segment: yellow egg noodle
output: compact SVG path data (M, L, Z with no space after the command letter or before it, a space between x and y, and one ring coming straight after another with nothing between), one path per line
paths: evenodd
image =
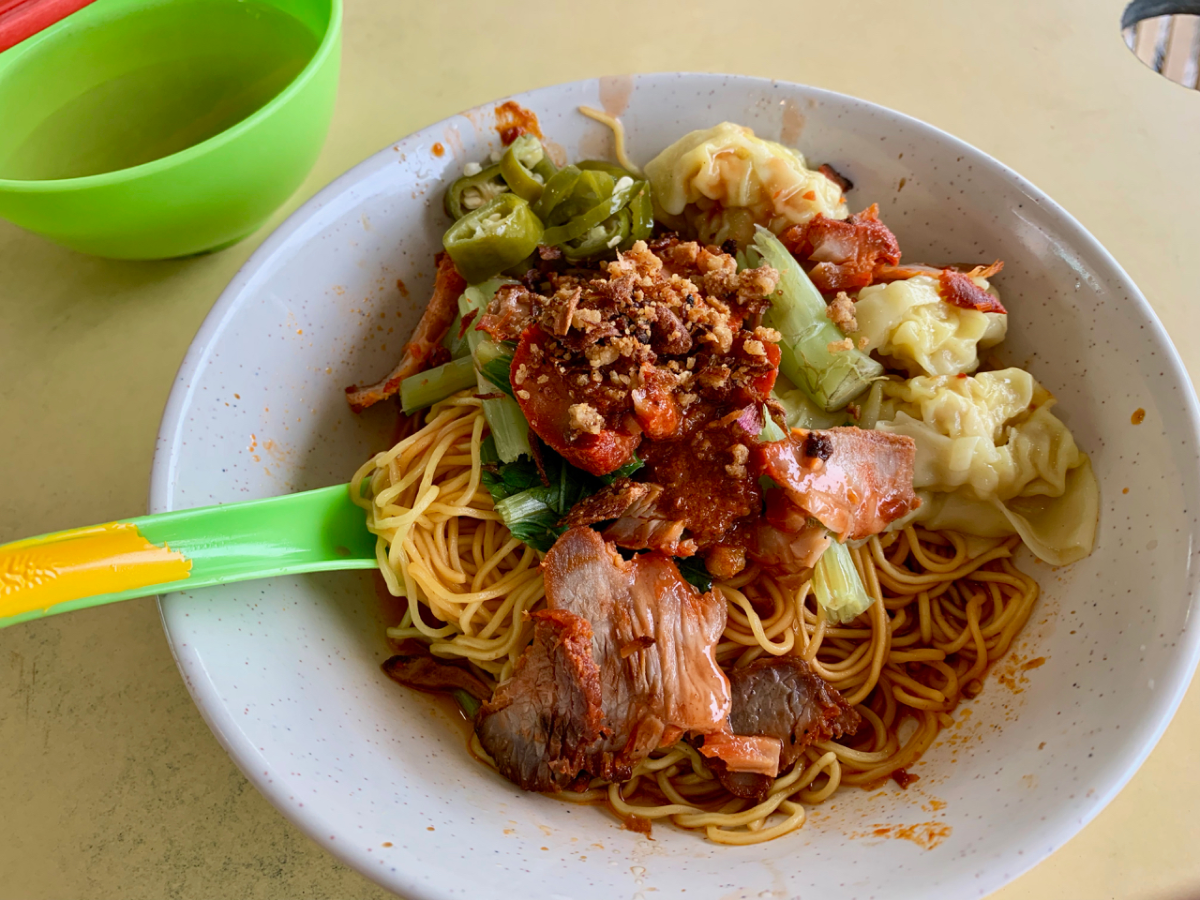
M1021 540L1016 534L985 540L913 526L872 538L851 552L866 589L877 601L849 625L830 624L816 602L809 582L789 590L755 565L714 586L727 605L727 622L716 657L727 670L766 656L799 656L853 705L865 722L854 742L825 742L809 747L790 772L779 775L762 803L735 797L722 787L699 752L684 741L653 753L623 785L593 782L585 792L556 794L562 800L605 804L622 821L666 820L723 844L753 844L793 832L804 824L806 807L824 802L844 785L873 788L916 762L948 723L958 702L979 692L987 667L1005 652L1028 618L1038 594L1037 582L1016 568L1011 558ZM391 639L419 638L436 657L465 659L491 685L507 679L533 634L525 615L544 606L545 591L538 553L507 532L481 479L480 445L488 432L481 401L466 390L428 408L418 430L361 466L351 484L369 479L367 491L353 494L377 537L380 568L391 594L407 599L407 612L388 633ZM472 752L487 762L487 755L472 736Z

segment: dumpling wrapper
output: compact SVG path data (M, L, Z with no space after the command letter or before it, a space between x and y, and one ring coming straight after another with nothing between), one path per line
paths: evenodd
M1099 512L1099 491L1089 458L1082 453L1082 463L1069 471L1063 496L1053 498L1044 496L1015 498L1005 503L995 499L984 501L969 498L960 493L918 491L923 505L902 524L920 524L931 530L949 530L986 539L1001 539L1016 533L1038 558L1054 566L1065 566L1087 557L1094 548Z
M1006 500L1019 496L1060 496L1064 491L1067 471L1081 463L1082 456L1067 426L1050 411L1056 400L1026 372L1015 367L967 376L920 376L904 381L883 383L884 402L877 429L910 436L917 442L914 488L936 491L964 490L969 497Z
M778 234L794 225L806 223L819 213L831 218L844 219L848 214L841 188L829 177L808 168L801 154L780 144L756 137L751 129L725 121L710 129L693 131L679 139L643 167L652 189L656 218L682 233L695 236L703 242L719 245L731 237L744 245L754 240L756 222Z
M1053 565L1065 565L1087 556L1093 550L1099 511L1098 486L1087 455L1078 448L1067 426L1050 412L1055 399L1025 371L1013 368L967 376L920 376L905 382L884 383L885 403L877 429L912 437L917 442L913 484L924 503L903 525L913 521L935 530L952 530L987 538L1019 534L1035 555Z
M863 350L878 353L911 375L954 375L974 372L979 364L978 350L993 347L1005 338L1007 330L1007 314L986 313L953 305L944 301L939 293L937 280L927 275L919 275L909 279L868 286L859 292L854 309L858 330L851 336L860 347L863 337L867 342ZM988 288L986 279L974 279L981 287Z

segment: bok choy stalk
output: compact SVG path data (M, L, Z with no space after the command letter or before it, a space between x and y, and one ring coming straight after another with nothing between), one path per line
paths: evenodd
M483 409L489 428L494 439L499 459L505 462L512 462L522 455L531 456L527 423L516 401L510 395L499 398L483 400ZM509 283L507 279L493 279L478 285L469 286L459 299L460 312L464 319L473 311L481 315L501 284ZM479 370L479 346L486 336L469 325L467 332L468 344ZM480 369L477 374L477 382L480 393L494 393L491 382Z
M754 246L764 262L780 272L780 281L764 322L782 333L780 371L806 393L821 409L830 412L840 409L868 388L872 381L883 376L883 367L857 348L831 352L830 344L844 340L845 336L826 315L827 305L799 264L773 233L758 225Z
M478 383L473 360L467 356L408 377L401 384L401 400L404 413L409 414L417 410L431 405L459 391Z
M514 396L510 377L510 373L515 347L512 343L497 343L483 336L475 346L474 357L478 370L483 377L510 397Z
M462 328L462 314L460 310L456 315L441 344L449 351L452 360L470 356L470 349L466 335Z
M452 691L452 695L468 719L473 719L475 715L482 705L480 701L463 689L456 689Z
M848 417L845 411L827 412L817 406L804 391L792 385L782 377L777 381L771 395L784 409L785 420L788 428L801 428L811 430L819 430L847 424Z
M772 418L766 404L763 404L762 412L764 420L764 425L757 437L758 442L763 443L770 443L786 439L788 435Z
M848 624L868 609L875 600L867 592L856 569L849 547L835 539L822 555L814 569L812 583L815 596L830 624Z

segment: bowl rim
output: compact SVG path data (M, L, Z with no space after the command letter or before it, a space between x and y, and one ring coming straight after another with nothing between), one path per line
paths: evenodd
M343 13L343 0L328 0L330 15L323 35L304 68L277 94L255 112L226 129L200 142L168 155L134 166L78 177L51 179L0 179L0 191L22 194L64 193L132 181L187 163L238 138L272 115L310 83L340 42ZM96 4L84 9L10 49L11 56L6 60L0 55L0 77L43 42L70 28L72 19L81 12L101 17L104 11L95 11ZM264 0L268 4L287 12L270 0ZM126 14L137 14L135 9Z
M535 107L541 94L600 83L604 75L537 87L488 101L424 126L388 144L344 172L311 197L278 226L251 255L222 292L199 329L181 365L164 410L153 459L148 511L169 511L179 460L180 438L195 391L196 377L206 364L226 322L237 313L260 274L269 269L270 262L321 209L348 191L392 154L400 141L441 128L459 116L470 116L511 99ZM1071 246L1097 255L1122 278L1130 301L1146 319L1148 329L1165 349L1165 362L1183 389L1178 426L1200 446L1200 402L1194 385L1166 329L1140 289L1116 259L1074 216L1018 172L971 144L917 118L882 105L823 88L777 79L729 73L663 71L625 74L616 77L637 79L670 77L708 79L719 89L724 81L750 86L799 88L815 99L861 105L910 127L927 138L953 146L967 157L994 167L1051 216L1057 217L1072 234ZM329 829L316 807L299 807L287 802L287 790L261 767L265 762L238 728L237 723L210 681L187 675L160 595L156 601L168 645L199 713L238 768L284 817L336 858L378 884L411 900L446 900L454 891L419 880L400 866L388 878L369 863L378 862L349 841L328 841ZM1020 856L1010 855L1003 866L995 860L969 882L973 890L988 894L1015 880L1053 854L1091 822L1129 782L1158 743L1178 709L1200 663L1200 629L1182 629L1169 692L1155 691L1156 710L1150 727L1140 732L1134 753L1104 788L1095 792L1081 811L1062 810L1044 819L1037 844L1028 843ZM1200 613L1200 566L1189 566L1184 580L1188 619ZM930 896L961 896L967 880L945 883Z

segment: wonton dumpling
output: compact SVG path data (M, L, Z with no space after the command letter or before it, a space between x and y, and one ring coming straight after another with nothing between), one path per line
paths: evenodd
M913 487L938 491L963 490L974 498L1007 500L1017 496L1062 495L1068 470L1080 464L1082 457L1068 428L1050 411L1055 399L1024 370L1012 368L965 377L949 376L919 376L904 382L884 383L884 408L877 429L912 436L917 444Z
M924 501L911 520L934 529L948 529L986 536L1018 534L1038 557L1054 565L1063 565L1089 555L1094 544L1099 505L1098 487L1087 456L1079 450L1067 426L1050 412L1055 399L1024 370L1012 368L970 376L918 376L906 382L884 382L884 403L877 429L914 438L916 445L914 484Z
M974 372L979 362L977 348L987 349L1004 339L1007 329L1007 315L1000 313L986 313L953 305L941 299L936 279L925 274L910 279L866 287L859 292L855 308L858 330L853 336L858 345L860 338L867 338L866 352L874 351L893 360L911 375L952 375ZM988 286L984 279L975 279L982 287Z
M690 132L646 164L644 170L652 188L656 217L682 233L693 234L705 243L720 244L730 237L744 244L754 240L754 224L761 224L778 234L790 226L805 223L819 213L843 220L848 214L841 189L830 178L807 168L801 154L782 145L756 137L749 128L725 122L709 129Z
M1082 464L1068 471L1065 490L1060 497L1040 497L1016 498L1007 502L969 499L958 492L917 491L923 502L912 519L932 531L951 530L987 538L1003 538L1016 533L1039 559L1056 566L1067 565L1087 557L1093 550L1099 510L1098 486L1087 455L1082 453Z

